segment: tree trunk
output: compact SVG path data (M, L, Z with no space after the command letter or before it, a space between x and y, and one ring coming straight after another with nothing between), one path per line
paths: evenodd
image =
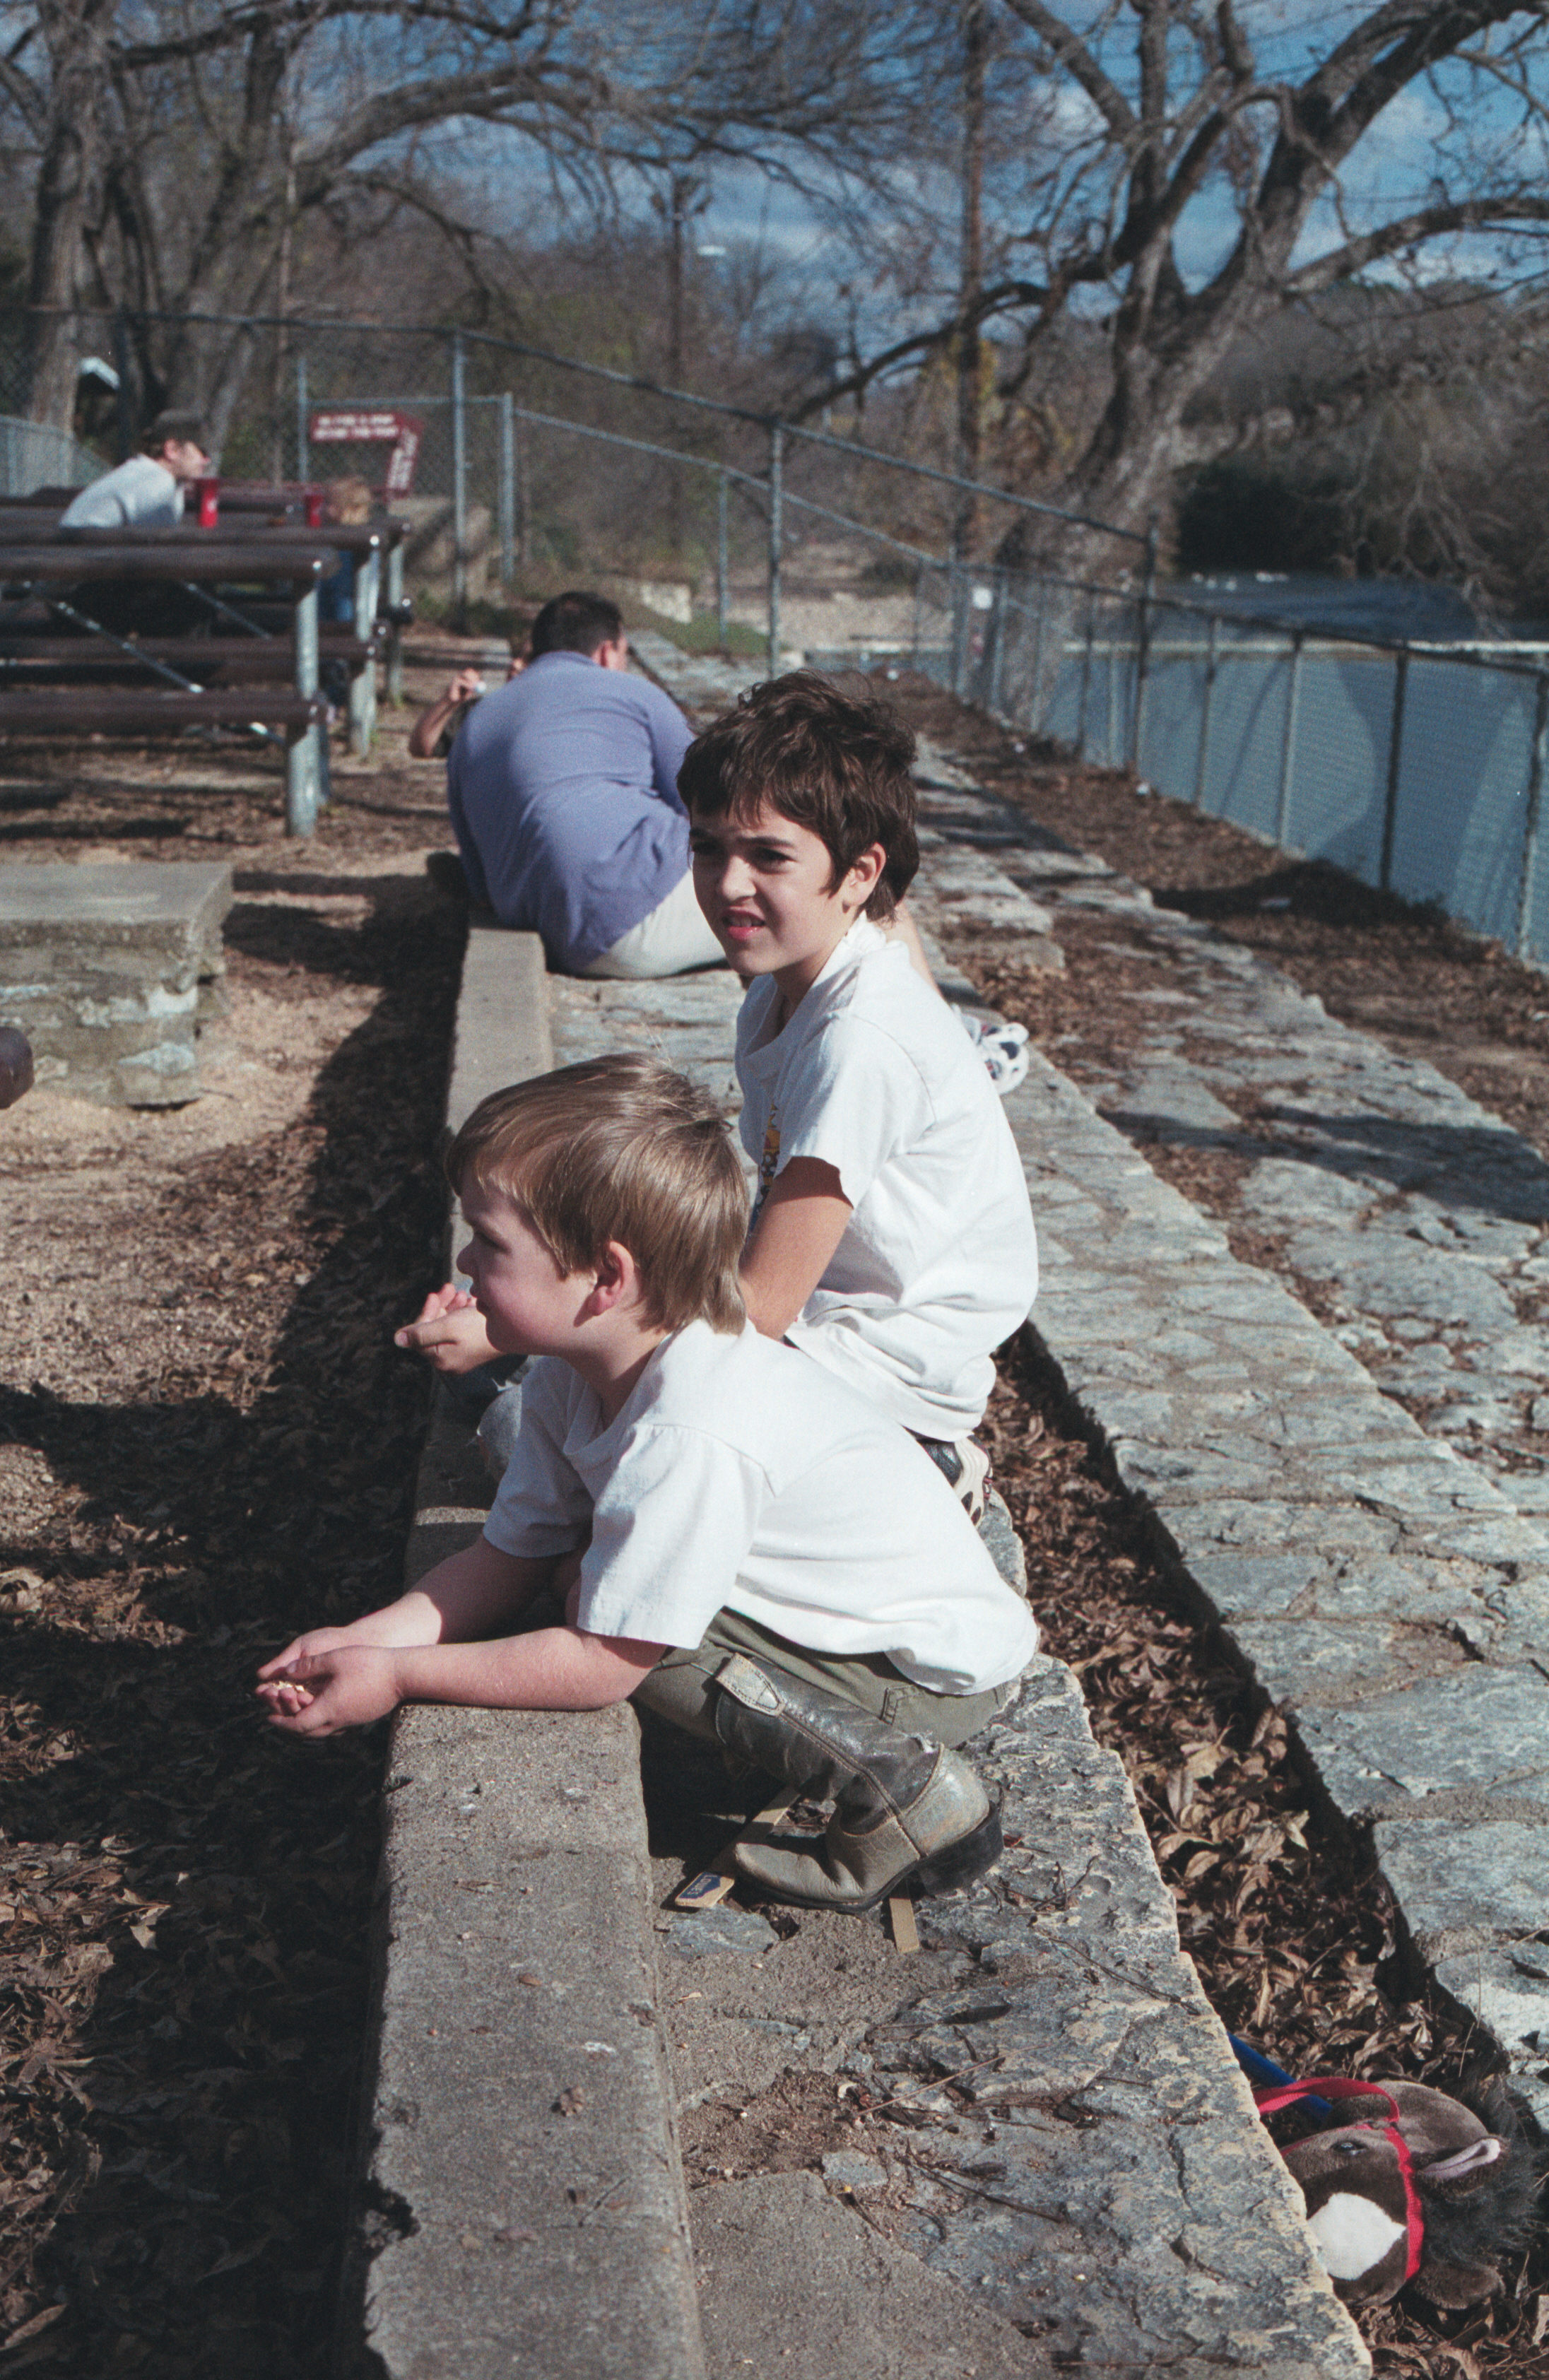
M77 304L88 216L100 179L103 100L106 78L103 34L112 14L111 0L54 0L40 9L41 28L50 56L50 120L40 169L29 283L28 418L68 431L72 425L79 343L72 310Z

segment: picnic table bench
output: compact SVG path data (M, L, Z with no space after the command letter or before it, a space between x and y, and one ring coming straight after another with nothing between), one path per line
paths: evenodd
M0 630L7 629L6 608L35 600L80 622L86 655L108 650L163 676L162 686L76 685L49 688L0 686L0 731L24 735L144 734L200 725L227 725L284 736L286 751L286 832L306 836L315 830L321 779L320 737L326 707L319 690L318 587L333 564L334 543L314 532L237 538L207 531L187 534L143 532L57 534L47 542L0 543ZM117 638L72 603L66 592L92 576L144 584L227 583L284 590L290 607L293 686L289 689L198 686L127 638Z
M178 522L118 528L62 528L59 515L78 490L42 487L24 498L0 498L0 547L17 543L187 540L258 537L265 541L286 537L312 546L321 540L354 562L353 609L355 625L381 624L384 633L382 654L388 700L395 703L402 699L402 633L413 611L404 593L404 543L409 524L395 518L315 527L296 517L309 499L324 492L324 484L222 483L219 500L222 512L240 516L240 521L204 528L189 516ZM348 708L351 747L361 758L369 750L377 721L375 672L362 663L352 670Z

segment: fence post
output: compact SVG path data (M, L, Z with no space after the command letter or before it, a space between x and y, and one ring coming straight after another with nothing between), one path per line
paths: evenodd
M136 428L127 312L121 306L115 313L113 336L114 364L118 377L115 394L115 429L118 463L128 461L134 453Z
M994 600L990 623L991 644L987 705L992 717L1000 715L1003 690L1004 661L1008 615L1009 575L1004 569L996 571L993 586Z
M954 542L950 565L951 621L950 686L954 697L962 700L967 673L967 654L970 633L968 576L962 569Z
M454 503L453 608L454 625L460 631L466 625L467 585L466 521L466 433L464 340L460 329L451 334L451 398L453 442Z
M1107 659L1107 707L1106 725L1105 756L1106 765L1110 768L1118 767L1119 682L1118 625L1115 620L1109 626Z
M1379 890L1390 890L1401 761L1402 739L1409 657L1408 651L1399 651L1396 663L1378 880Z
M1519 959L1528 959L1531 953L1533 925L1533 890L1546 747L1549 742L1549 673L1537 672L1534 731L1528 796L1520 883L1516 953Z
M1141 766L1150 656L1152 612L1155 596L1158 538L1156 519L1154 515L1147 526L1142 589L1137 616L1135 695L1131 721L1130 767L1138 776Z
M1077 729L1075 742L1078 756L1084 760L1095 622L1095 593L1088 589L1083 656L1078 704Z
M716 598L718 647L724 651L727 639L727 619L729 604L729 532L728 511L729 483L724 468L718 476L717 559Z
M502 585L509 589L514 574L515 504L514 500L514 427L512 395L508 390L500 394L500 437L498 486L500 575Z
M304 353L297 355L296 370L297 463L297 479L305 482L309 473L309 409L307 358Z
M1047 579L1040 579L1038 603L1035 618L1030 712L1027 723L1035 732L1042 732L1041 704L1046 629L1049 590Z
M780 674L782 508L783 424L776 419L769 424L768 596L768 669L771 678Z
M1303 634L1299 629L1293 636L1277 812L1275 843L1283 848L1287 844L1289 822L1290 790L1294 767Z
M1196 808L1204 808L1208 766L1214 695L1218 656L1219 616L1212 614L1210 620L1205 683L1202 715L1193 803Z
M514 427L514 457L515 547L517 563L525 569L531 558L530 454L528 425L525 419L517 418Z

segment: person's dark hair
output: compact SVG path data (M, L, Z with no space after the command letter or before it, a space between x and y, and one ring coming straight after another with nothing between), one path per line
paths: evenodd
M195 411L165 411L156 416L141 435L141 452L157 455L168 441L194 443L208 454L207 431L201 417Z
M847 692L814 672L797 672L757 685L691 745L679 771L678 791L692 818L728 818L744 824L765 804L822 839L832 862L830 890L874 843L883 845L886 862L865 910L874 920L889 918L917 872L916 802L911 772L915 738L888 704L868 692Z
M617 605L606 598L582 589L559 594L542 606L533 624L528 646L533 659L552 651L574 651L589 657L604 643L616 643L623 632L622 615Z
M490 1095L475 1109L446 1151L446 1177L460 1196L467 1183L502 1196L521 1211L563 1275L595 1265L611 1240L627 1247L636 1262L648 1320L671 1331L702 1318L719 1333L735 1334L746 1319L737 1275L747 1220L747 1187L725 1123L714 1100L691 1080L640 1053L612 1053L567 1066Z

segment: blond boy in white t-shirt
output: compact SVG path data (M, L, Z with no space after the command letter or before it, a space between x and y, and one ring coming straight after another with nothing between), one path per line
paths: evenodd
M966 1497L983 1481L985 1458L971 1439L993 1386L992 1351L1024 1321L1037 1289L1036 1241L1020 1156L982 1060L930 979L914 931L885 932L918 866L911 735L884 703L846 694L816 674L800 672L756 687L692 746L680 771L697 898L732 965L747 986L735 1045L744 1146L759 1170L759 1194L741 1270L744 1298L760 1330L787 1339L866 1395L920 1439Z
M390 1607L344 1627L309 1631L261 1668L258 1691L277 1727L311 1738L379 1718L405 1700L579 1710L631 1697L835 1808L824 1837L744 1838L736 1864L761 1891L812 1905L858 1912L900 1888L947 1889L981 1874L1000 1851L999 1823L979 1779L955 1749L996 1715L1037 1644L1026 1606L1003 1585L949 1485L877 1404L748 1323L736 1275L747 1219L742 1172L715 1106L686 1079L638 1056L613 1056L561 1070L487 1099L456 1137L447 1163L472 1235L460 1258L494 1347L540 1357L526 1378L519 1438L482 1536ZM512 1633L556 1573L573 1576L563 1623Z

